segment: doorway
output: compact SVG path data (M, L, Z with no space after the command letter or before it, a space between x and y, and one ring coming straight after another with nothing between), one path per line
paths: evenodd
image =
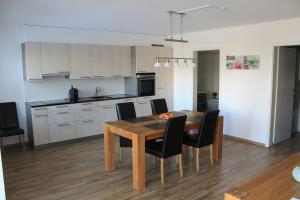
M272 111L271 116L272 116L271 125L271 136L270 140L271 142L270 146L277 144L292 137L293 135L300 131L300 115L299 117L300 109L300 81L299 70L300 64L299 60L300 56L300 46L276 46L274 49L274 59L273 82L272 107Z
M197 51L197 69L198 67L197 74L197 111L201 112L207 110L215 110L219 108L219 84L220 54L220 50L208 50L206 51Z

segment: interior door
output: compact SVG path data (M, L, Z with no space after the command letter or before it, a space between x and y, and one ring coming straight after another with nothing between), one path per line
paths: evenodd
M280 142L290 138L292 133L293 106L294 96L296 58L297 50L293 48L283 47L276 47L275 52L275 68L276 72L275 77L275 92L274 99L275 97L274 108L274 117L273 144L276 144Z

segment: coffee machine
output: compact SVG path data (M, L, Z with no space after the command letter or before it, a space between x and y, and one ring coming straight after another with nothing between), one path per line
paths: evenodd
M78 89L73 87L73 85L72 85L70 90L69 91L69 100L72 102L77 102L78 100Z

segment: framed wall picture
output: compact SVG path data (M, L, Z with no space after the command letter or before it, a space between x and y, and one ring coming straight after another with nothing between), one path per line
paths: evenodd
M251 69L255 70L259 69L260 65L260 56L256 55L229 55L231 56L226 56L226 69L232 70L230 69L243 70L251 70Z

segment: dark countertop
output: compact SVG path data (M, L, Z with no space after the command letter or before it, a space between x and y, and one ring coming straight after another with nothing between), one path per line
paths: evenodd
M106 98L85 97L82 97L78 99L79 100L75 102L68 100L70 99L62 99L46 101L28 102L26 102L26 105L33 108L34 107L41 107L59 105L69 104L80 103L97 101L116 100L118 99L133 98L138 96L126 94L116 94L114 95L107 95L103 96Z

